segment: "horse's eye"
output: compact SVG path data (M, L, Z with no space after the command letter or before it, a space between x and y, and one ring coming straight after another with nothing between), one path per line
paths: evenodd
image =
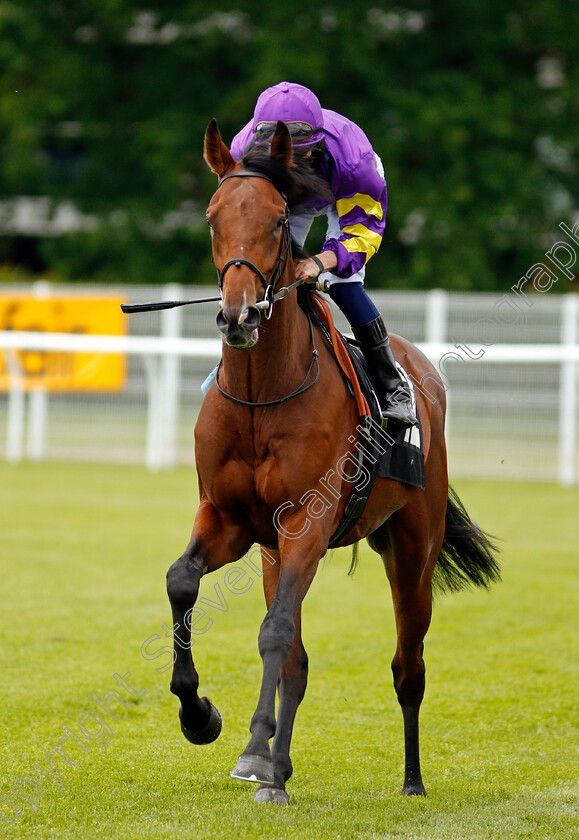
M276 226L276 230L279 230L282 226L284 222L285 218L286 217L281 217L278 221Z

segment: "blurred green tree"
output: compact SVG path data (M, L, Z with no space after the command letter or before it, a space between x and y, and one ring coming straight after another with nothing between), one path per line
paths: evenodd
M215 115L226 142L249 119L260 90L285 78L311 86L325 106L342 112L362 125L385 164L390 199L387 232L381 249L368 268L368 284L382 287L507 290L543 254L556 236L557 222L571 218L578 205L579 70L575 56L579 5L568 0L531 2L491 0L481 4L451 0L405 2L332 2L316 7L301 0L286 4L223 0L217 8L192 0L1 0L0 7L0 65L4 82L0 92L0 260L46 269L69 279L127 282L215 282L203 212L215 184L200 155L205 126Z

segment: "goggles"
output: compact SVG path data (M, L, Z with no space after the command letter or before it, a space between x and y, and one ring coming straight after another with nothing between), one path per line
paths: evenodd
M306 122L294 121L290 121L285 123L289 131L293 145L299 146L312 144L316 142L320 139L320 130L314 130L313 126ZM257 124L254 129L254 134L258 142L271 139L277 126L277 122L271 121L262 121Z

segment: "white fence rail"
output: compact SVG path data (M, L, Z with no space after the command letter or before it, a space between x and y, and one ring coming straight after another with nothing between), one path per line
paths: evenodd
M144 359L147 383L147 410L148 416L146 454L146 464L151 469L175 466L174 442L178 418L179 378L171 375L161 360L177 361L183 358L218 358L221 352L220 340L160 337L81 335L60 333L18 332L0 332L0 349L4 354L11 382L8 398L6 460L16 462L23 458L25 450L26 424L26 391L23 384L23 373L15 351L30 351L60 353L120 354ZM28 443L26 450L33 461L44 458L48 395L44 389L37 387L28 391Z
M198 386L220 357L221 341L215 337L214 308L195 324L187 323L178 309L146 322L161 335L100 336L26 331L0 331L0 350L10 375L10 390L0 400L0 451L8 461L54 459L144 461L150 469L167 468L179 463L193 463L193 426L202 398ZM392 330L406 335L418 345L439 370L448 389L449 411L448 433L451 473L476 476L556 480L567 486L578 482L577 434L579 403L577 391L579 362L579 295L568 295L538 299L521 325L497 318L497 300L489 296L448 295L437 291L429 294L373 295ZM40 388L25 391L18 352L123 354L131 371L125 393L96 396L48 394ZM488 331L493 311L494 333L481 335L481 324ZM182 337L187 328L206 337ZM166 289L166 297L178 297L179 289ZM150 288L139 299L156 295ZM143 316L132 316L132 325Z

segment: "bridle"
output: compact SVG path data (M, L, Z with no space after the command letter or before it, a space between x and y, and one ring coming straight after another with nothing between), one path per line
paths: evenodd
M256 304L256 308L267 310L267 320L271 318L274 302L283 299L295 288L303 283L302 278L276 290L276 286L285 271L291 251L291 240L289 210L286 197L278 190L285 203L285 211L282 223L282 240L277 261L268 278L263 273L253 262L244 258L234 258L227 261L217 273L218 284L221 295L223 291L224 276L229 267L245 265L258 276L264 289L264 298ZM318 352L316 347L312 322L308 314L308 319L312 349L312 359L306 375L301 385L288 395L271 401L257 402L242 400L224 391L220 385L218 379L221 362L215 376L215 382L217 389L221 395L238 404L251 407L267 407L282 404L310 390L317 382L320 374ZM238 170L223 176L218 183L218 189L227 179L235 177L254 177L261 178L271 183L275 187L272 180L265 174L249 170ZM307 384L315 364L316 374L314 380Z
M276 286L285 271L288 259L291 253L291 238L289 210L286 197L280 192L285 204L285 210L282 222L282 240L277 261L268 278L266 278L260 269L251 261L244 258L234 258L227 261L221 269L217 271L217 277L219 290L222 295L224 276L227 270L233 266L237 267L244 265L248 267L257 275L261 282L264 290L264 298L256 304L258 309L267 310L267 320L271 318L274 302L285 298L291 291L302 283L301 278L288 286L276 290ZM266 175L252 170L238 170L230 173L222 177L218 184L218 189L226 180L236 177L251 177L260 178L273 184L272 180Z

